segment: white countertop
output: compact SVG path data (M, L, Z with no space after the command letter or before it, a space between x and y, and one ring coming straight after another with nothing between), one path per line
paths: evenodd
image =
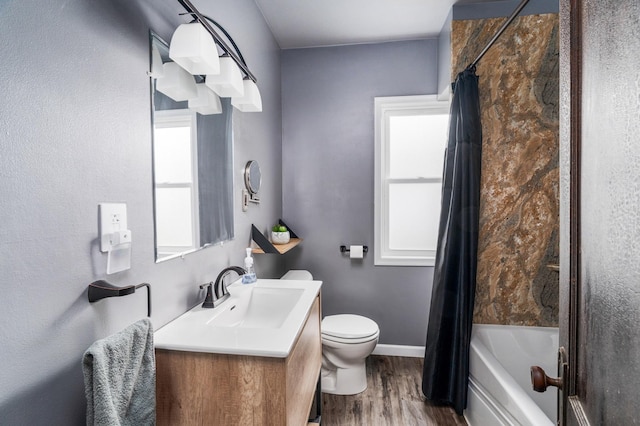
M232 296L216 308L203 308L199 305L162 327L154 333L155 348L183 351L271 357L283 358L288 356L304 324L309 311L322 285L322 281L309 281L266 279L259 279L255 284L241 284L240 279L227 287ZM277 289L290 290L301 290L301 295L280 327L250 327L216 326L216 320L240 303L253 289L270 289L271 294L277 294Z

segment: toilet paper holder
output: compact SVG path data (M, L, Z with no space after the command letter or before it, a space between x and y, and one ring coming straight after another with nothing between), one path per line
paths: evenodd
M341 245L340 248L340 252L343 253L348 253L350 252L350 248L345 245ZM363 253L367 253L368 251L368 246L364 245L363 248Z

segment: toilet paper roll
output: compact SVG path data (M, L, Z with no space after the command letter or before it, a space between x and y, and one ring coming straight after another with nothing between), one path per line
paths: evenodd
M362 259L363 257L364 250L362 245L351 245L350 248L350 258L355 259Z

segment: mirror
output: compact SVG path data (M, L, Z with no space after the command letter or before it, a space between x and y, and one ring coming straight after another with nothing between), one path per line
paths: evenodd
M261 174L260 167L258 162L254 160L247 162L245 169L245 185L251 196L257 196L260 189L261 183Z
M176 101L157 89L159 80L163 78L162 63L170 62L168 44L151 31L150 41L151 71L153 174L155 241L156 262L178 257L205 247L234 239L233 198L233 164L232 109L229 98L221 98L222 112L217 114L203 115L190 109L187 101ZM201 76L194 76L198 84L204 81Z

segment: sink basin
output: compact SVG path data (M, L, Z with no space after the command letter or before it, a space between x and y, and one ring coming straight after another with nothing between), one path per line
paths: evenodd
M322 281L272 280L259 279L256 283L245 285L238 281L228 286L231 297L214 309L208 309L197 306L158 330L154 335L155 348L185 351L275 357L287 357L306 320L308 313L320 290Z
M274 329L281 328L305 291L301 289L284 289L255 287L251 289L235 300L231 304L227 303L227 308L218 315L212 318L207 324L213 327L267 328Z

